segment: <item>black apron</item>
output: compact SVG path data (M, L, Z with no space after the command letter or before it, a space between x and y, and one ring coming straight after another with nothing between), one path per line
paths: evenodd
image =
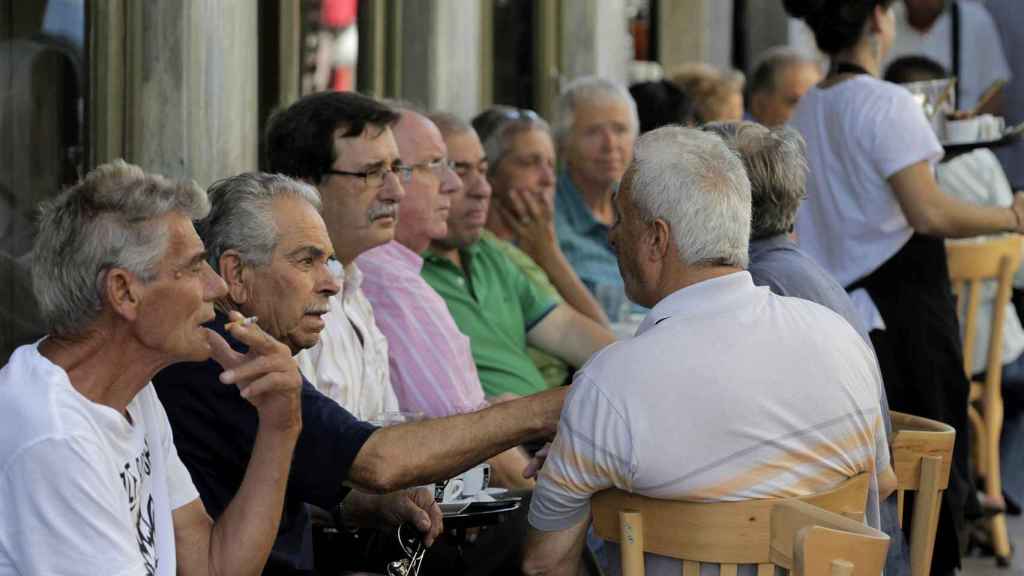
M949 486L944 493L934 551L932 573L942 574L959 565L961 545L958 535L962 533L965 505L974 488L969 471L967 410L970 386L963 369L962 348L955 301L950 283L943 239L914 234L899 251L872 273L847 287L848 291L865 288L877 307L886 326L886 330L874 330L870 334L878 359L891 409L944 422L957 429Z

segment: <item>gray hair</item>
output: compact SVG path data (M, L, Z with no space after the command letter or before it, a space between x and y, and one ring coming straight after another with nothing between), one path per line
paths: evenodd
M119 159L95 168L80 182L41 206L39 232L35 243L32 267L33 285L42 318L50 334L66 337L82 335L103 311L106 273L113 268L126 269L144 283L152 282L166 251L168 233L165 224L156 221L171 212L178 212L195 221L208 213L209 205L206 195L194 182L175 181L156 174L147 174L139 167Z
M778 46L767 50L762 54L753 67L749 78L748 95L764 92L772 92L776 90L779 72L785 68L795 65L820 65L819 61L794 48L787 46Z
M750 237L755 240L792 231L800 204L806 195L805 189L808 167L805 157L805 141L797 131L788 127L770 129L752 122L714 123L706 125L704 129L717 134L740 155L750 179L753 211Z
M572 81L564 88L556 102L556 122L554 130L554 135L559 146L564 146L574 126L576 109L582 104L614 102L620 102L629 106L633 133L637 134L639 130L639 118L636 103L626 87L607 79L594 76L587 76Z
M279 240L279 231L275 224L272 205L274 199L287 196L299 198L311 204L318 212L322 210L320 193L313 186L280 174L249 172L217 181L209 189L211 208L209 215L195 225L206 246L209 264L218 272L221 257L227 250L237 250L243 264L250 266L263 266L269 263Z
M669 224L681 260L689 266L723 265L747 268L751 210L750 184L741 161L717 136L693 129L676 126L666 126L641 135L635 146L634 161L626 175L631 192L631 201L646 222L663 219Z
M531 110L519 109L513 107L497 105L489 108L474 118L472 124L481 139L489 165L489 175L493 176L496 172L498 166L508 153L509 146L514 136L532 130L540 130L551 136L551 127L544 119Z

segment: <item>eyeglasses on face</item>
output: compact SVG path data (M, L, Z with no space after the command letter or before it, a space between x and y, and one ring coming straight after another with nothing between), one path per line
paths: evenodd
M389 166L385 165L376 166L364 171L348 171L333 169L325 170L325 174L361 178L364 180L364 185L370 188L378 188L383 187L387 174L394 174L403 184L410 182L414 167L412 166L407 166L400 163L396 163Z
M446 157L442 157L436 159L408 165L402 167L409 171L409 176L403 182L411 178L411 174L414 170L421 169L425 169L431 171L438 179L443 179L448 170L457 171L457 166L455 162L450 160Z

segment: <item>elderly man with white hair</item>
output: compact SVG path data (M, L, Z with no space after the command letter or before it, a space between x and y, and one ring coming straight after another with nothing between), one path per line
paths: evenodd
M612 195L632 158L632 150L638 131L639 123L635 101L625 87L603 78L585 76L570 83L558 99L555 134L560 156L565 160L565 170L558 176L555 206L555 224L562 251L580 278L596 297L612 322L618 321L626 303L622 282L608 237L613 220Z
M634 338L613 344L594 356L578 373L563 410L558 433L538 479L529 515L530 525L524 569L527 574L576 574L588 522L591 495L611 487L663 499L714 501L799 496L825 491L860 473L890 470L889 455L879 400L882 383L873 353L862 337L836 313L809 301L778 296L754 284L747 271L751 208L750 184L741 160L716 136L687 128L665 127L642 136L614 202L616 222L610 235L630 299L651 309ZM679 561L653 555L647 559L648 574L679 574ZM877 527L879 486L872 474L867 520ZM779 462L804 462L800 467L780 466ZM612 565L618 549L610 545Z
M81 182L44 206L33 259L33 282L48 335L37 343L19 347L0 373L0 569L0 574L130 574L135 575L260 574L277 533L293 450L302 427L299 370L287 347L235 312L228 333L249 348L247 353L234 352L221 336L202 325L215 316L213 302L228 292L224 282L206 263L206 251L192 223L210 211L206 194L192 183L173 181L119 161L96 168ZM204 361L212 356L225 370L213 387L237 389L252 410L258 438L244 467L239 470L240 488L213 522L177 452L166 414L149 380L159 369L179 361Z

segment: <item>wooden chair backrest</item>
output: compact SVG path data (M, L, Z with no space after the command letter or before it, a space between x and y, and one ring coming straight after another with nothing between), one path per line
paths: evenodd
M910 535L911 571L913 576L929 575L943 491L948 487L955 434L955 429L944 423L920 417L893 411L891 449L895 466L900 516L902 524L904 491L917 491Z
M773 506L771 521L771 544L774 564L791 570L793 576L851 576L855 574L880 575L885 565L890 538L879 530L871 528L858 521L847 518L801 501L783 501Z
M989 338L990 344L986 361L986 368L990 378L998 377L1002 363L1002 336L1006 305L1010 300L1013 276L1020 264L1021 250L1021 236L1012 234L982 242L951 242L946 245L949 273L954 292L957 297L957 308L963 327L963 354L965 371L969 379L973 372L978 311L981 300L983 286L986 281L996 281L998 286L993 306Z
M601 538L622 544L624 567L627 560L646 552L684 560L684 574L690 574L689 570L698 570L701 562L722 564L722 576L733 575L738 564L758 564L760 574L774 565L771 538L772 508L779 503L801 501L859 522L864 516L870 477L865 473L850 479L830 491L801 498L752 500L732 502L700 503L654 499L614 489L597 493L591 500L594 530ZM631 531L621 525L620 511L637 512L647 530Z

